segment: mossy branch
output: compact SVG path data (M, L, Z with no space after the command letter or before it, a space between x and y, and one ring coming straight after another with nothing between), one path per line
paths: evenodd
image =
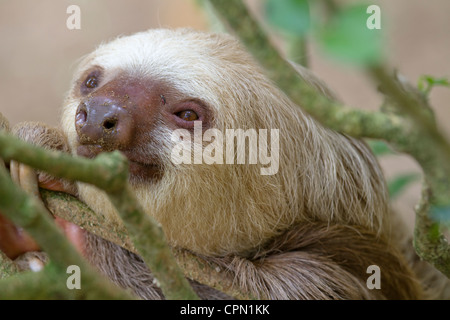
M74 223L91 232L120 246L137 254L139 253L133 243L128 236L127 230L122 226L117 226L95 213L87 206L74 197L70 195L63 193L46 190L41 190L41 195L45 205L54 215ZM234 298L247 300L252 298L242 292L233 287L233 277L217 265L191 253L185 250L173 250L174 257L187 278L195 280L200 283L207 285L227 294Z
M144 213L128 184L128 163L125 157L117 151L109 154L103 154L92 160L72 156L55 151L48 151L24 142L9 134L0 131L0 156L6 161L15 160L58 177L90 183L106 191L110 199L116 208L130 234L134 244L160 284L162 291L167 299L195 299L197 296L183 275L171 253L170 249L166 242L163 231L153 219ZM76 255L72 246L65 239L56 241L49 236L48 231L59 238L64 237L48 216L45 209L12 183L7 174L6 169L2 168L0 172L0 210L14 222L27 230L49 255L51 260L55 263L63 263L67 265ZM81 261L76 259L72 264L81 265Z
M134 197L129 191L113 193L111 200L129 223L124 225L118 225L111 223L101 215L95 213L87 206L71 195L42 189L40 193L46 208L54 215L76 224L90 232L115 243L141 256L150 258L144 259L154 273L155 263L160 263L156 268L166 275L157 277L162 285L166 280L171 287L167 290L172 290L180 295L169 295L169 297L180 299L192 299L179 289L179 284L175 283L172 277L174 273L179 271L167 267L168 254L166 248L165 238L158 224L150 225L147 219L140 212L138 207L132 203ZM13 159L29 165L34 162L38 169L46 171L54 169L53 174L65 175L64 167L68 166L72 168L77 167L77 163L72 162L72 157L62 153L46 150L21 141L12 136L0 132L0 155L7 159ZM212 287L238 299L251 299L246 294L238 291L233 285L232 276L218 266L186 251L176 249L173 253L177 262L181 267L186 277ZM27 275L24 281L19 281L17 285L11 286L14 290L5 290L5 297L14 298L24 298L20 293L26 287L29 297L33 297L33 292L39 292L38 298L51 298L55 295L60 298L66 297L73 298L87 298L80 294L76 297L69 296L66 288L55 285L53 269L49 269L44 276ZM54 228L52 221L47 221L44 230L40 223L25 227L36 239L39 243L46 242L58 246L54 247L42 246L46 251L57 252L61 250L66 254L72 251L66 247L59 247L63 244L70 246L62 235L50 236L55 230L49 233L46 228ZM17 198L11 196L15 191L5 197L11 198L9 211L0 201L0 210L5 212L12 212L16 217L13 221L21 226L24 222L18 219L23 214L17 211ZM5 257L0 262L5 277L15 274L16 270L9 258ZM82 166L91 166L90 169L83 168L80 170L98 170L91 160L75 158L73 161L82 160ZM0 185L0 198L4 189L8 191L18 187L6 184L9 177L0 178L5 185ZM9 287L20 276L0 283L0 288ZM65 267L69 259L64 256L52 257L51 260L61 261ZM49 290L46 295L38 289L48 286ZM24 201L28 196L18 189L22 197L19 201ZM123 170L124 166L111 165L116 170ZM34 159L41 159L35 162L25 159L25 155ZM133 240L128 236L131 232L137 235ZM82 263L77 260L71 263L78 264ZM98 184L101 184L95 179L89 178ZM35 203L34 198L26 200ZM64 165L59 162L70 161ZM68 275L59 273L63 278ZM77 176L72 171L71 176ZM153 259L157 262L147 262ZM28 288L27 281L31 281ZM78 255L73 252L69 255Z
M6 278L16 274L19 272L18 267L15 265L13 261L8 258L1 250L0 253L0 280L4 278Z
M35 299L51 298L54 291L45 291L46 284L51 284L51 288L58 288L58 296L69 298L80 295L80 290L68 290L65 285L67 276L66 271L68 266L77 265L81 271L81 281L86 287L81 294L85 295L88 288L95 288L95 293L102 292L102 297L111 299L126 298L130 299L133 297L124 291L118 289L92 269L80 256L51 219L46 209L33 197L28 196L23 190L12 182L6 169L0 166L0 211L16 224L24 228L40 245L49 255L51 262L51 269L55 272L44 272L45 276L40 273L27 275L25 279L32 279L22 282L22 276L9 277L0 281L0 299L23 297L23 292L39 292ZM1 267L8 272L15 271L10 267L10 261L3 259ZM54 281L57 274L59 281ZM94 291L87 295L95 295ZM29 286L25 291L23 286Z
M132 294L122 289L115 286L105 278L91 269L81 269L81 289L77 289L69 290L66 284L67 279L70 275L60 268L50 262L44 269L36 273L31 271L18 274L1 280L0 283L0 300L53 300L57 299L74 300L130 300L135 298Z
M439 222L431 220L430 207L450 207L450 145L438 129L430 116L428 108L415 96L404 92L393 77L388 74L382 66L374 67L368 71L375 79L382 83L386 92L395 102L395 108L400 108L400 114L359 110L328 99L302 79L299 75L270 42L264 31L252 17L242 0L209 0L216 13L223 21L239 38L265 70L274 83L307 112L325 126L335 130L355 137L381 139L389 142L397 150L411 155L417 160L423 169L429 190L429 197L422 198L421 202L428 204L419 206L416 215L415 244L417 253L450 278L450 247L440 230Z

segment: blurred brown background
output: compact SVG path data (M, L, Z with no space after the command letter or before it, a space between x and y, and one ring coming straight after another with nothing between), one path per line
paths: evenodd
M43 121L56 126L60 115L59 109L78 58L94 49L99 43L110 40L117 36L157 27L190 27L204 30L208 29L207 19L194 0L44 0L0 0L0 111L14 124L21 121ZM450 0L372 0L368 4L379 4L382 12L382 28L387 29L389 63L397 68L415 84L420 75L429 74L438 77L450 77ZM370 80L363 74L354 69L340 65L323 58L313 45L310 51L310 66L338 95L346 103L361 108L376 109L381 101ZM439 123L448 136L450 136L450 89L437 87L432 91L431 102L435 109ZM418 171L417 165L407 157L390 157L380 160L388 177L404 172ZM395 204L412 217L411 209L417 200L420 188L416 183ZM66 29L67 7L73 3L81 7L81 30L70 30ZM251 7L257 10L262 4L262 0L250 0ZM359 1L340 1L346 3Z

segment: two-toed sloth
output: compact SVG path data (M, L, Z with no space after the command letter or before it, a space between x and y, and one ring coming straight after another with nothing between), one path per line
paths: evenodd
M61 127L62 135L51 133L41 124L24 124L14 131L24 139L51 147L56 145L76 155L92 158L104 151L121 150L130 161L130 182L145 211L160 223L171 246L188 250L223 267L238 289L255 297L277 299L409 299L426 297L426 289L414 270L413 255L406 237L400 237L403 227L389 211L387 190L382 172L375 158L363 142L323 127L294 103L270 81L248 53L229 35L204 33L190 30L151 30L105 43L83 59L77 70L67 98L64 103ZM201 121L203 131L213 128L225 133L226 129L277 129L279 133L278 171L274 174L261 174L262 164L175 164L172 157L173 147L181 141L171 134L178 128L193 133L195 121ZM137 256L105 240L86 232L81 232L82 251L89 261L119 285L132 288L141 298L163 298L160 290L154 285L151 273ZM95 211L106 215L112 220L118 219L114 209L104 194L91 186L79 183L75 186L77 195ZM367 284L369 266L379 266L381 287L376 289ZM202 298L221 298L225 296L214 290L192 282ZM299 75L321 90L328 90L299 67Z

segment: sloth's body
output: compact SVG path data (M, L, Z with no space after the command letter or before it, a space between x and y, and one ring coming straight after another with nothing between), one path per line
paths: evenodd
M270 82L248 54L229 36L202 33L188 30L151 30L105 44L83 59L76 73L71 90L64 104L62 126L71 153L93 158L100 152L119 149L130 159L130 181L145 211L160 222L172 246L189 250L222 266L240 289L256 297L286 299L319 299L422 298L423 291L401 251L405 251L400 239L391 237L391 228L404 228L390 217L386 187L382 173L375 158L361 141L334 132L321 126L305 113ZM279 129L279 171L272 175L261 175L261 165L175 165L171 160L171 152L176 142L171 135L174 130L182 128L192 132L194 120L201 120L204 129L215 128L223 132L227 129ZM88 259L115 282L132 289L142 298L162 298L161 293L152 283L152 276L138 257L100 238L87 234L85 251ZM105 213L113 222L118 218L104 195L93 187L79 184L77 190L79 197L95 211ZM378 265L381 271L381 289L369 289L366 284L368 276L367 267ZM222 298L222 294L194 283L203 298Z

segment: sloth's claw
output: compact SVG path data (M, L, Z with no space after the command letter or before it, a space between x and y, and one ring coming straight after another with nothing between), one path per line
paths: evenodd
M19 163L13 159L10 164L10 172L12 180L20 186L26 192L31 195L40 200L38 177L36 171L30 167L26 165Z
M17 162L13 160L10 163L10 174L11 178L16 184L20 186L20 182L19 167L20 164Z
M15 259L29 252L39 251L39 245L21 228L16 226L6 218L0 215L0 248L10 259ZM26 192L41 201L38 184L38 178L35 170L14 160L10 161L10 173L12 180ZM38 270L40 265L37 260L37 254L32 263L30 262L29 267ZM46 263L42 260L40 260L42 265ZM4 165L3 161L0 161L1 165ZM26 265L22 263L22 268Z
M14 262L18 267L20 271L25 271L30 270L34 272L38 272L38 271L42 270L48 261L48 255L44 252L33 251L31 252L27 252L21 255L14 260Z

